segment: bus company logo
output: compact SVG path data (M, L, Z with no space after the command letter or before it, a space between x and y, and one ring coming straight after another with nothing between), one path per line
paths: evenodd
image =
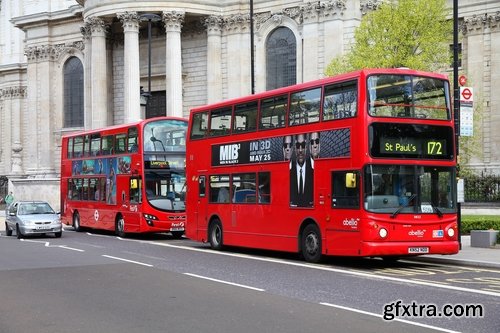
M239 151L242 145L238 144L230 144L228 145L224 145L220 146L219 157L220 164L233 164L238 163L239 155Z
M359 218L356 219L354 218L347 219L347 218L343 220L343 224L344 226L348 226L352 228L353 229L357 229L359 220Z
M423 237L425 234L426 230L422 230L418 229L420 230L410 230L408 233L409 236Z

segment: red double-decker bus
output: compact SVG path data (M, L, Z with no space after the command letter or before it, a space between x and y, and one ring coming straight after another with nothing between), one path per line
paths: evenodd
M307 261L316 262L324 255L397 257L427 254L453 254L458 252L456 196L456 159L449 82L443 75L404 69L363 70L197 108L191 110L187 146L187 238L210 243L215 250L227 245L302 253Z
M64 224L71 225L79 232L83 227L113 231L120 236L124 236L128 233L144 233L171 232L175 238L180 238L184 232L186 219L185 210L185 150L187 121L181 118L159 117L138 122L68 135L62 138L61 177L61 218Z

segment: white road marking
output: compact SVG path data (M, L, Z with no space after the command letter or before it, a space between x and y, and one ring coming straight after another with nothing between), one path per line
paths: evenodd
M226 284L243 288L250 289L256 291L265 291L264 289L258 288L253 287L245 285L234 283L227 281L211 278L194 274L188 273L183 273L186 275L193 277L199 278L216 282Z
M140 262L126 259L112 256L106 255L101 255L104 257L108 258L122 261L130 263L132 263L140 265L149 267L153 267L153 265Z
M44 244L45 247L54 248L60 248L75 251L81 252L85 252L85 250L74 248L69 247L65 245L51 245L50 242L46 241L40 241L25 239L20 239L20 241L24 242L39 243Z
M402 319L394 318L396 319L390 320L392 321L396 321L412 325L431 329L449 333L460 333L457 331L455 331L442 328L430 325L414 322ZM349 311L376 317L383 319L383 316L379 314L365 311L339 305L337 305L329 303L319 303L322 305L341 309Z

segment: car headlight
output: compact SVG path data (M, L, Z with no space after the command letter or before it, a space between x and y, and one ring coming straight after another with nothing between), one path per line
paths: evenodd
M379 228L379 236L382 238L386 238L388 234L387 230L385 228L381 228L380 230Z

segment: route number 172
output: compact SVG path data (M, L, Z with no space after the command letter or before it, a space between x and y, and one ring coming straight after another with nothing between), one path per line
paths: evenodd
M427 143L427 154L430 155L442 155L443 153L443 146L442 142L438 141L430 141L428 142Z

